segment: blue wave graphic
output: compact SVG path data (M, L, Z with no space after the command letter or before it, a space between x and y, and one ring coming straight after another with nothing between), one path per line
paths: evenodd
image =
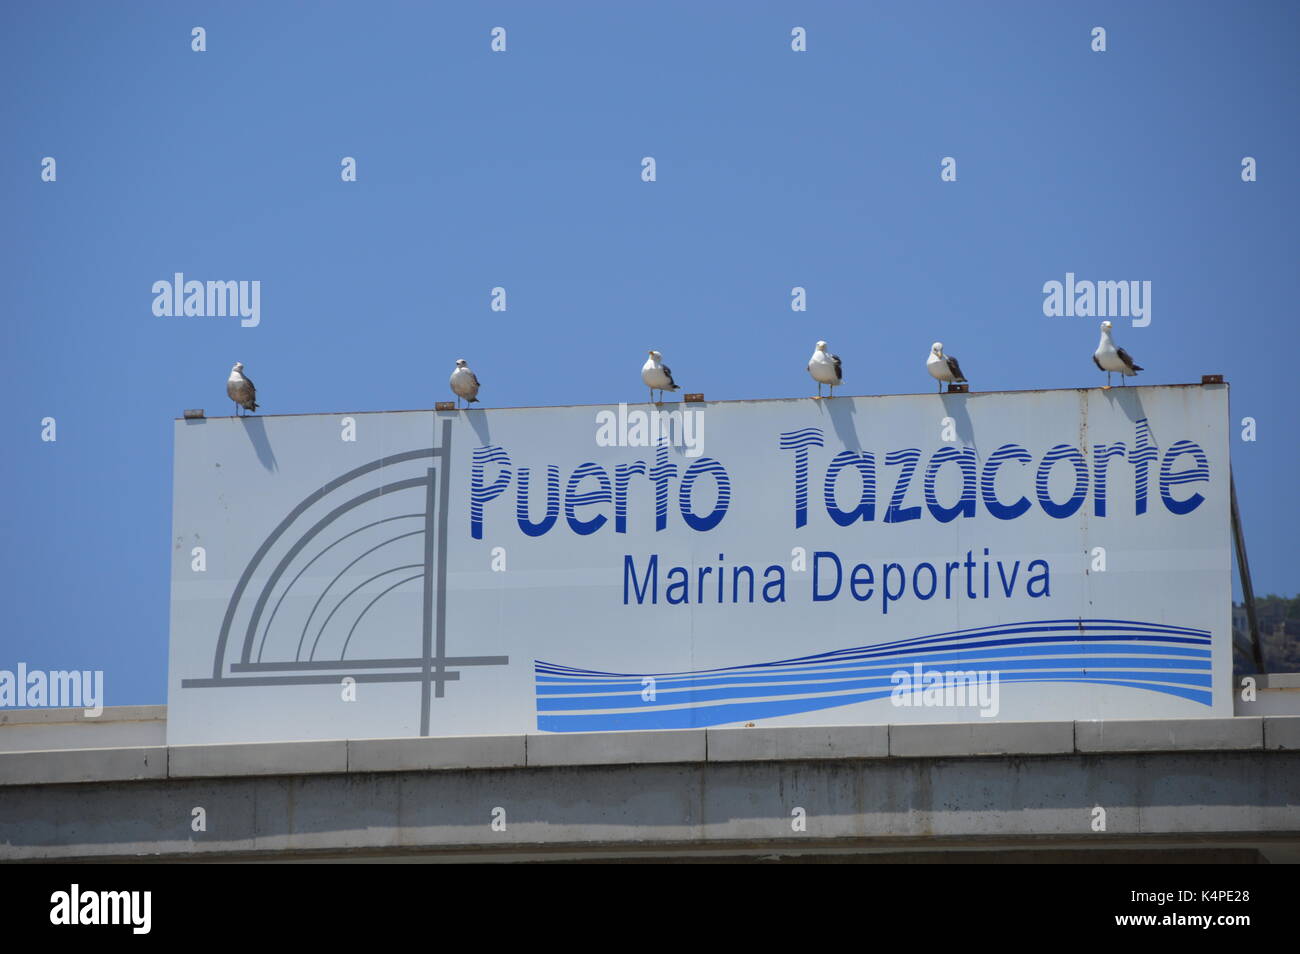
M812 446L823 446L823 429L816 427L807 427L793 431L781 433L778 438L781 449L797 449Z
M1178 697L1209 707L1212 701L1211 634L1206 630L1148 622L1107 619L1064 619L1030 621L909 638L872 646L859 646L782 660L708 670L649 673L612 673L535 661L535 683L538 730L560 732L706 727L827 709L888 697L894 692L893 673L919 666L924 670L997 672L999 683L1113 685ZM653 680L653 694L646 693L647 680Z

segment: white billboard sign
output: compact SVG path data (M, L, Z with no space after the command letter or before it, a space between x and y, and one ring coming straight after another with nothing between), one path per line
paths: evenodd
M1230 555L1227 387L1210 385L680 404L223 418L176 423L174 538L168 728L169 743L779 725L1230 716Z

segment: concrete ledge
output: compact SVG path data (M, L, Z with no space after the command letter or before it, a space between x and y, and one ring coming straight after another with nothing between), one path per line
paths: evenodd
M114 721L92 726L68 722L54 722L42 724L17 724L0 727L0 752L75 750L95 748L133 748L166 747L165 724L162 720L142 720L138 721Z
M162 746L148 747L29 751L0 754L0 786L124 781L144 779L162 779L166 777L168 760L166 748Z
M0 752L24 752L98 748L126 749L165 746L166 706L125 706L121 707L106 707L98 717L87 716L81 708L59 708L11 710L0 707Z
M1075 745L1078 752L1187 751L1211 751L1263 748L1263 726L1261 717L1232 717L1188 720L1076 721Z
M106 706L98 717L85 716L83 709L66 707L17 709L0 708L0 730L10 726L41 725L56 723L77 723L98 724L127 721L157 721L166 719L166 705L148 706Z
M568 766L575 765L704 762L706 753L706 729L599 733L573 733L527 736L527 765L532 766Z
M707 729L707 761L716 762L765 760L810 760L832 758L881 758L889 755L889 727L884 725L858 726Z
M0 786L108 782L142 779L388 773L557 766L800 761L1131 753L1300 750L1300 716L1237 717L1233 718L1035 723L969 723L812 727L770 727L506 736L337 740L163 747L149 744L74 749L53 747L0 753Z
M212 745L173 746L168 749L168 776L174 778L228 776L293 775L346 773L348 766L348 746L346 740L309 741Z
M521 767L526 764L526 736L485 736L479 737L418 738L349 740L347 744L347 770L354 773L414 771L452 769Z
M1263 748L1268 749L1300 749L1300 716L1270 716L1263 718Z
M1300 673L1271 673L1256 675L1257 687L1261 689L1276 690L1300 689Z
M1074 723L1070 722L947 723L895 725L889 726L889 755L899 757L925 757L1066 754L1074 752Z

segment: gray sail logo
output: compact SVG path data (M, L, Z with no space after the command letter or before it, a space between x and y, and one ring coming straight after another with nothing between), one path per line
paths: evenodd
M451 422L444 420L435 446L396 453L370 461L331 480L300 501L265 538L244 569L230 597L219 632L210 676L182 679L181 688L327 685L349 677L357 683L418 683L421 687L420 735L429 735L432 705L468 668L508 665L508 656L454 656L447 653L447 566Z

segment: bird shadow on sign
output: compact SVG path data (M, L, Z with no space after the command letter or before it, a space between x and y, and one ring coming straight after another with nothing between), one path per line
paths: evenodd
M1139 387L1132 387L1118 386L1101 392L1113 406L1118 406L1125 414L1131 422L1135 423L1147 416L1142 404L1141 395Z
M850 399L825 398L817 402L820 412L830 418L831 425L845 448L854 451L860 451L861 447L853 417L856 412L856 402Z
M973 427L967 408L968 393L953 393L943 392L940 396L945 416L953 419L957 439L955 443L973 448L979 458L979 451L975 439Z
M464 418L476 434L480 442L480 446L485 446L491 444L489 427L487 416L481 410L477 412L466 409L462 413Z
M259 460L263 467L270 471L277 471L276 459L267 437L263 420L259 417L249 416L237 418L244 424L244 429L254 447Z

